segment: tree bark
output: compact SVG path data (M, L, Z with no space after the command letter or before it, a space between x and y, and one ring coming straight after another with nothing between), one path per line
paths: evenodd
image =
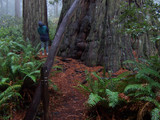
M47 5L46 0L23 0L23 28L24 32L23 30L24 39L27 40L31 41L32 45L35 46L40 42L40 39L37 31L38 25L38 21L42 21L44 24L48 26L47 13Z
M21 14L20 16L20 0L15 0L15 17L20 18Z
M63 57L70 57L82 60L86 65L90 66L101 65L105 67L107 71L112 71L114 72L118 70L122 67L128 68L131 66L125 66L124 67L123 62L130 59L133 60L134 58L133 54L133 50L131 38L129 35L124 35L117 31L120 27L120 23L114 23L113 20L120 14L120 4L121 0L116 0L116 2L113 0L85 0L87 1L81 3L77 10L75 15L71 18L71 23L67 25L61 46L60 47L58 54L59 55ZM59 24L66 13L67 9L69 9L70 5L74 0L68 0L66 1L64 0L63 3L62 13L61 14ZM150 48L147 51L147 56L152 54L153 53L154 53L153 47L146 38L142 41L146 41L140 46L146 46ZM144 50L140 51L144 53Z
M1 4L0 11L0 15L4 14L3 13L3 2L4 1L0 0L0 6Z

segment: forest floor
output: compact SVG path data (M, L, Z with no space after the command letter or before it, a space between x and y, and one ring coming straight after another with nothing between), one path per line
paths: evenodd
M86 116L85 117L86 110L85 103L87 99L87 97L82 94L76 87L79 84L85 80L85 70L90 71L101 71L102 69L103 68L99 66L97 67L88 67L79 61L69 58L63 59L59 57L56 58L56 64L54 64L60 66L63 68L62 72L57 73L54 75L50 78L55 85L59 88L58 95L57 95L53 92L51 92L50 97L50 109L52 116L53 119L56 120L84 120ZM55 71L53 70L51 74L56 72Z
M86 116L87 111L87 107L85 103L87 102L87 96L86 96L79 90L75 87L77 86L85 80L86 76L85 71L94 72L92 71L99 72L102 76L103 72L103 67L101 66L92 67L88 67L81 62L77 60L69 58L66 58L64 59L60 57L56 57L55 63L54 66L60 66L58 67L53 67L52 71L51 71L49 80L52 81L57 88L58 90L55 91L52 86L54 85L50 84L49 88L50 98L50 102L49 107L50 115L53 120L86 120L87 118L87 114ZM14 116L13 120L21 120L24 118L25 112L26 111L22 111L15 114L15 118ZM120 74L126 70L120 70L116 73L113 74L117 75ZM40 58L43 58L48 56L44 56ZM58 68L61 67L62 69Z

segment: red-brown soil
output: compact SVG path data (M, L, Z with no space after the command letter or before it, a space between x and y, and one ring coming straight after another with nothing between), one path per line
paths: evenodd
M56 74L50 78L57 86L59 90L58 92L60 93L58 96L53 93L51 93L50 98L50 110L52 114L53 119L56 120L85 120L86 115L85 117L86 110L85 103L87 99L87 97L83 95L80 91L75 88L74 86L76 86L85 80L85 70L92 71L99 71L103 68L101 66L95 67L88 67L86 66L82 63L76 60L69 58L62 60L62 58L58 57L56 59L56 64L54 65L62 66L63 68L62 72Z

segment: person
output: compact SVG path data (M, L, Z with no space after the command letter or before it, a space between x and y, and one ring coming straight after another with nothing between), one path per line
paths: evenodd
M40 36L41 44L42 55L44 55L44 51L46 47L46 55L48 55L48 51L49 37L49 30L47 26L42 23L42 21L39 21L38 24L39 25L38 28L38 32Z

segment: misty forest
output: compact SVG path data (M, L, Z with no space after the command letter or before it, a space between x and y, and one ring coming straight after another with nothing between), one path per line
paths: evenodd
M0 0L0 120L160 120L160 0Z

